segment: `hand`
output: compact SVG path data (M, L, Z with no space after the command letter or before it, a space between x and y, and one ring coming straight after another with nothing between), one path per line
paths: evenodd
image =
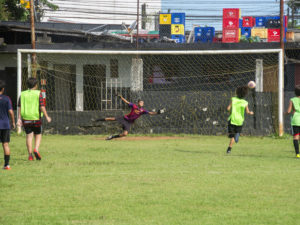
M122 97L122 95L118 93L115 93L115 96L120 97Z
M17 126L21 127L22 125L22 120L20 119L18 119L17 124Z
M51 117L46 117L47 122L50 123L52 121Z
M14 123L12 123L12 128L15 129L16 128L16 124Z
M250 115L254 115L254 112L250 111L249 113Z

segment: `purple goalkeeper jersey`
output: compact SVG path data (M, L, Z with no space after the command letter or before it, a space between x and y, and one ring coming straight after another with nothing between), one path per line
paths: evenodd
M149 112L146 110L142 108L139 108L136 104L130 103L129 102L129 107L131 107L131 112L123 117L129 122L132 123L142 115L144 114L148 114Z

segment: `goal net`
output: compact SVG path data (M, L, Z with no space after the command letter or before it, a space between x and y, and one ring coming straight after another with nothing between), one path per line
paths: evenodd
M246 134L267 134L278 132L278 125L282 124L282 72L282 52L278 49L273 50L239 50L217 51L114 51L18 50L18 96L21 91L26 89L26 80L32 76L36 76L46 98L46 107L53 120L51 124L44 123L44 132L66 134L94 134L115 132L120 128L116 122L93 122L92 120L97 118L121 116L129 112L129 107L115 95L120 94L130 102L136 103L138 99L144 100L146 109L150 111L166 108L166 114L152 116L146 115L137 120L132 129L132 133L184 133L213 135L226 133L228 113L226 107L235 93L236 88L247 84L251 80L255 81L257 85L255 89L250 91L246 99L249 103L249 108L254 111L255 116L246 116L245 125L242 131ZM36 54L36 64L32 63L32 53Z

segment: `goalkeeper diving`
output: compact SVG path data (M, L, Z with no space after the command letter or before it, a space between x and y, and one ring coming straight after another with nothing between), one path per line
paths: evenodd
M117 95L123 100L121 101L125 102L131 109L130 113L120 117L111 117L103 118L95 120L96 121L117 121L121 126L122 124L123 131L122 133L115 135L111 135L105 139L107 140L111 140L115 138L118 138L127 136L129 132L131 127L138 118L144 114L155 115L164 113L166 111L163 109L159 110L156 112L150 112L143 108L144 104L144 101L140 99L138 100L137 104L134 104L128 101L123 97L121 95Z

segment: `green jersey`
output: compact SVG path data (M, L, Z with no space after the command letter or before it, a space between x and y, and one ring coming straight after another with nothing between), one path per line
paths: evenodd
M40 104L39 100L40 92L39 90L29 90L21 92L21 115L22 119L27 120L39 120L41 116L40 113Z
M231 111L231 113L228 119L232 125L241 126L243 125L245 112L245 108L247 107L248 103L246 100L238 98L239 97L233 97L231 100L232 104Z
M299 97L295 97L290 99L292 101L293 107L295 111L292 117L291 121L291 125L294 126L300 126L300 99Z

